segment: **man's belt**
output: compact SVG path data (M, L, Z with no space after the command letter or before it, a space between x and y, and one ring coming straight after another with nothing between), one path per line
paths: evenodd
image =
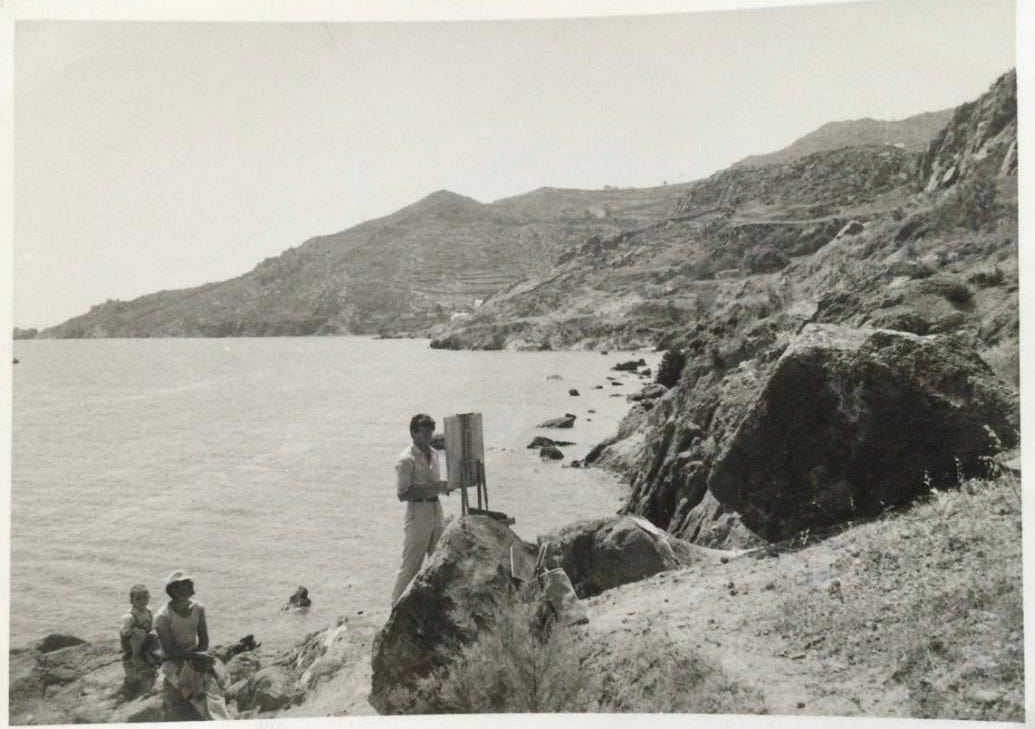
M417 498L411 499L412 502L417 503L432 503L440 501L437 496L433 496L426 498Z

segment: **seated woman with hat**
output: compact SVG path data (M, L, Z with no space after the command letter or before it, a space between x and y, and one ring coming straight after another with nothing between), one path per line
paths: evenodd
M171 599L160 609L155 618L155 627L166 659L162 667L164 698L168 720L204 720L229 719L223 693L226 681L226 672L220 661L207 653L209 642L204 606L199 602L190 600L194 594L193 580L184 570L175 570L166 581L166 591Z

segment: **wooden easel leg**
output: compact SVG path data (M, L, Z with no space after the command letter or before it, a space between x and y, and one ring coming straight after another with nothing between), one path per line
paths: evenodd
M484 507L487 511L489 508L489 504L487 490L487 485L485 479L484 463L480 459L477 463L478 475L478 479L480 494L479 502L481 505L481 495L484 495Z

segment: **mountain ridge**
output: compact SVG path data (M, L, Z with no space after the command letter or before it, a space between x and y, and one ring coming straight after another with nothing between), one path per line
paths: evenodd
M453 318L478 314L480 302L526 281L540 278L579 255L578 251L594 241L608 242L688 216L707 222L711 213L702 204L716 185L742 189L742 195L770 195L787 181L766 171L780 165L748 166L738 163L706 179L653 187L586 190L543 186L529 192L485 203L449 190L437 190L392 213L334 233L315 236L262 261L241 276L188 288L156 292L127 301L110 300L42 332L18 330L15 336L70 337L236 336L441 333ZM802 218L821 218L822 203L802 204L797 212ZM830 122L814 133L829 139L832 130L847 129L857 122ZM759 174L757 189L744 187L743 180ZM790 164L807 157L799 146ZM719 195L710 201L721 208L729 203ZM944 112L935 112L910 119L931 119ZM846 178L844 194L851 194L851 181ZM896 147L880 146L892 156Z
M833 150L841 147L879 144L898 147L912 151L923 151L937 133L948 123L956 107L948 109L918 114L899 120L879 120L868 117L859 119L827 122L815 130L795 140L788 146L773 152L749 156L734 163L732 167L757 167L788 162L795 158L815 152Z

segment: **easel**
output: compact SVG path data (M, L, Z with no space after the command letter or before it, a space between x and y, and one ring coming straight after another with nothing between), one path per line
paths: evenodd
M514 524L514 519L501 512L490 511L484 465L484 452L481 413L465 413L444 418L448 487L451 491L457 488L461 489L461 516L474 515L488 516L506 524ZM476 489L477 508L470 507L467 489L471 487Z

